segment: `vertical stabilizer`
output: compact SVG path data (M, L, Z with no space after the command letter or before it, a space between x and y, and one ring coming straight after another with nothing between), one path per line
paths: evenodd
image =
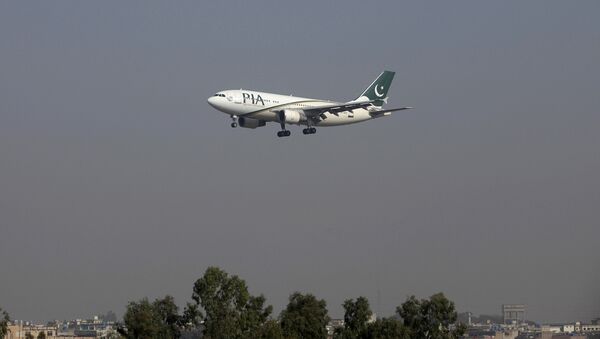
M387 71L383 71L363 92L356 100L365 97L369 100L375 100L374 105L377 106L382 106L385 102L387 98L387 94L390 87L395 74L395 72Z

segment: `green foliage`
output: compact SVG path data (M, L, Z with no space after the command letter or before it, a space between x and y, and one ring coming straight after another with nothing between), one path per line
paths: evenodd
M393 318L384 318L382 319L378 319L374 322L368 325L366 329L365 334L360 338L371 339L409 339L411 338L409 330L398 320Z
M1 308L0 309L0 338L3 338L7 335L8 331L8 322L10 322L10 318L8 313Z
M398 320L391 318L383 319L379 319L369 324L372 313L368 301L365 297L359 297L355 301L351 299L347 300L342 304L345 311L344 318L344 327L335 330L334 338L339 339L399 339L410 338L408 329Z
M157 338L169 339L179 337L180 333L179 325L180 323L180 317L178 314L178 309L172 296L166 296L162 299L157 299L151 304L146 297L138 302L130 302L127 307L124 317L124 321L127 328L125 335L128 338L136 339Z
M155 313L153 308L146 297L138 302L130 302L127 307L124 317L124 321L127 328L126 337L133 339L144 339L157 337L159 332L160 332L158 315Z
M154 311L158 317L160 321L160 325L159 337L164 338L178 338L180 335L179 322L180 324L180 317L178 313L178 308L172 296L167 295L162 299L158 299L154 301L153 306Z
M202 278L198 279L195 284L192 297L196 304L202 307L206 314L204 318L204 336L211 339L224 338L253 338L259 336L267 322L272 311L272 306L264 306L266 299L262 296L253 296L249 294L245 281L234 275L230 276L224 271L216 267L209 267Z
M370 308L369 303L367 298L361 296L355 300L349 299L343 303L343 307L345 311L344 318L344 327L357 337L365 331L369 320L372 315L372 312Z
M280 323L283 333L286 338L299 338L306 339L327 338L326 326L329 321L329 317L327 311L325 300L319 300L314 296L310 294L304 295L298 292L294 292L289 298L289 302L285 310L283 310L280 316Z
M271 319L265 322L265 323L258 332L255 338L260 339L284 339L283 333L280 324L275 320Z
M419 300L414 296L409 297L401 306L397 307L397 313L403 320L405 326L410 330L412 337L438 339L449 339L458 338L463 334L465 330L464 326L457 324L457 313L453 302L446 298L443 293L438 293L433 295L428 299Z
M179 319L179 324L181 328L196 328L200 325L203 318L203 314L199 309L197 304L187 303L182 316Z
M345 327L339 327L334 329L333 339L356 339L359 337L358 336L347 328Z

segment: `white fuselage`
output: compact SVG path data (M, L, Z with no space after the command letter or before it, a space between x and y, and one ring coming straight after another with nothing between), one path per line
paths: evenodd
M225 90L218 93L208 99L208 103L218 110L231 116L244 117L271 122L278 122L277 111L286 110L296 111L302 114L302 110L312 107L335 104L340 103L332 101L289 96L249 90ZM369 108L356 108L351 111L347 111L334 113L327 112L323 113L327 118L315 122L311 122L312 125L325 126L330 126L345 125L369 120L375 118L370 113ZM301 125L307 125L307 120L304 118L294 124Z

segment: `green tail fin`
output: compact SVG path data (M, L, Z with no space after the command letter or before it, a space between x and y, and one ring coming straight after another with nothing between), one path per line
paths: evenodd
M357 99L361 97L366 97L370 100L375 100L374 105L378 106L382 106L387 98L387 94L390 87L395 74L395 72L387 71L383 71L377 78L377 79L370 84Z

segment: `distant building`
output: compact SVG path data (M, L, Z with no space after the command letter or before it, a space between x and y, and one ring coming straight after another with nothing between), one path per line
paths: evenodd
M580 324L580 331L584 333L600 333L600 324Z
M548 325L542 325L541 330L543 332L558 333L562 333L563 331L563 325L561 324L550 324Z
M27 322L19 321L12 322L8 327L8 333L5 339L21 339L25 338L29 335L36 339L42 332L47 339L78 339L101 338L107 338L117 334L113 323L103 322L96 318L89 320L80 320L60 322L50 323L46 325L31 324Z
M48 338L56 338L56 326L51 326L35 325L27 323L19 322L13 322L8 327L8 332L5 338L8 339L15 339L26 338L27 335L30 335L36 338L42 333Z
M575 332L575 324L564 324L562 327L562 332L565 333L569 334Z
M502 306L503 324L522 324L525 320L525 305L521 304L503 304Z
M502 331L494 330L484 330L470 329L464 338L473 339L515 339L519 334L518 330L500 330Z

